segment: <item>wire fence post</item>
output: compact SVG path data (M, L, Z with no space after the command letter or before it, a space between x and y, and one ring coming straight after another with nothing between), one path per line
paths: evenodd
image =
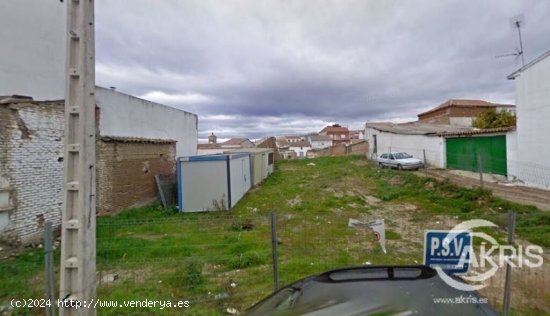
M54 281L53 258L53 233L52 224L50 221L46 221L44 228L44 249L45 271L45 291L46 299L48 303L46 309L46 315L50 316L54 316Z
M278 290L279 284L278 262L277 243L276 220L276 215L275 211L271 211L270 215L271 229L272 253L273 269L274 291L274 292Z
M508 262L506 267L505 284L503 303L503 315L506 316L510 315L511 288L511 278L512 268L509 262ZM516 219L516 213L512 211L508 211L508 244L513 245L515 227Z
M423 162L425 174L427 177L427 167L426 152L424 148L423 151Z
M484 189L483 171L481 156L478 152L477 158L478 170L479 170L480 184L481 189Z

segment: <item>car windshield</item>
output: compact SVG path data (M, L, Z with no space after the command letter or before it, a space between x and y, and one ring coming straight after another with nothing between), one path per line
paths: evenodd
M404 152L400 153L397 153L393 154L394 158L397 159L403 159L412 158L412 156Z

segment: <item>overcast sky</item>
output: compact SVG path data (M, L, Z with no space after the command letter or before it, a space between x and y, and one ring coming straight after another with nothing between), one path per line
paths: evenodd
M494 56L514 52L519 45L516 31L511 25L511 18L523 13L525 24L522 30L526 62L550 49L550 1L484 0L477 1L409 0L349 1L345 0L263 1L105 0L96 0L96 79L99 86L116 86L119 91L193 112L199 115L199 139L214 131L220 138L243 137L255 138L317 131L327 124L336 122L354 129L359 128L367 121L415 119L419 112L435 106L450 98L479 98L495 102L515 103L514 84L505 77L519 67L521 62L512 57L498 59Z

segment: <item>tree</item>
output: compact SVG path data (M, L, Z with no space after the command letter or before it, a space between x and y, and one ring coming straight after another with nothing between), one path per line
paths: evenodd
M484 129L504 127L510 127L516 125L516 118L515 114L507 110L497 111L494 109L490 109L479 114L472 122L473 127Z

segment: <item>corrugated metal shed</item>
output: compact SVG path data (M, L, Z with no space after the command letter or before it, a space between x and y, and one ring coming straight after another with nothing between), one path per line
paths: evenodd
M251 187L250 156L248 153L237 153L233 154L223 154L196 156L178 158L177 165L178 187L178 207L180 211L211 211L231 209L244 195Z

